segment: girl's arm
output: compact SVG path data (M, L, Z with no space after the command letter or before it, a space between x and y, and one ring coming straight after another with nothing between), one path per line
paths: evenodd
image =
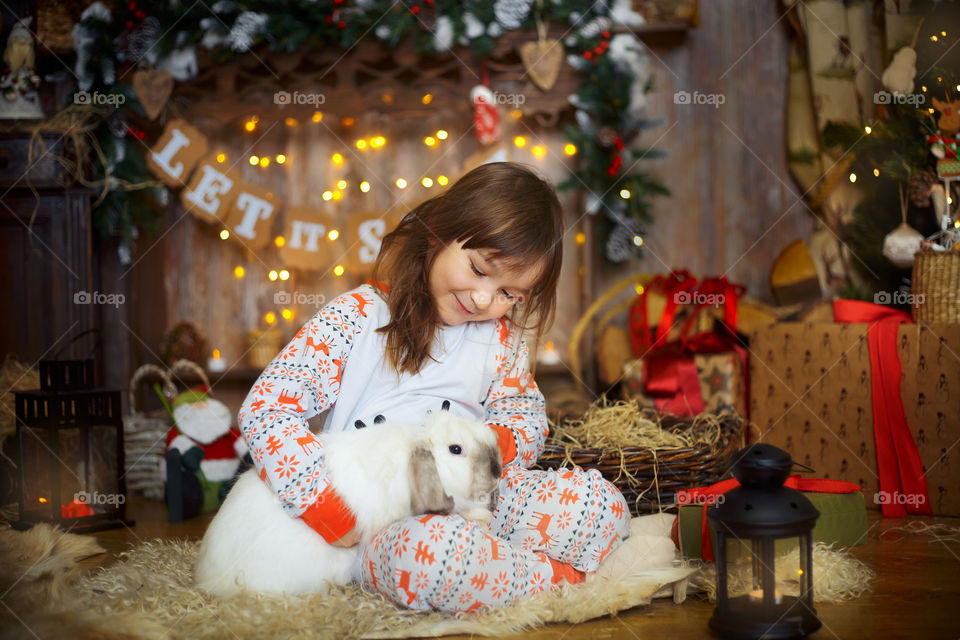
M367 319L364 307L373 302L371 290L359 289L332 301L317 313L263 371L246 398L238 414L238 423L260 476L280 497L284 510L291 516L300 517L329 542L337 541L353 528L355 520L341 499L330 486L324 465L322 446L309 430L307 419L329 408L338 397L342 372L356 337L362 330Z
M496 431L504 465L514 464L527 468L533 465L543 451L548 431L544 397L536 385L528 367L529 353L526 343L517 332L508 337L502 330L501 349L498 355L498 375L491 386L484 404L486 411L485 421ZM519 340L519 349L512 348L516 340ZM501 327L505 327L506 319L500 319Z

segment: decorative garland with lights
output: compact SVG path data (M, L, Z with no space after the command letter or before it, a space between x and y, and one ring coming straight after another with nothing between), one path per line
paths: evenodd
M499 0L490 3L459 0L412 0L407 3L390 0L249 0L191 4L161 0L129 0L109 8L98 1L87 8L73 32L81 90L123 94L126 102L106 115L98 138L107 160L94 177L110 185L109 194L95 212L99 231L121 235L121 257L129 259L130 245L140 227L154 228L168 199L166 189L153 181L144 159L149 144L140 142L155 136L141 104L131 86L116 84L118 70L143 62L168 71L181 82L196 74L196 46L208 48L216 60L227 60L261 44L280 51L338 46L347 51L371 30L376 37L393 47L412 34L418 53L440 53L456 45L468 46L479 60L491 51L498 37L508 31L534 28L552 22L570 26L563 43L569 63L582 73L582 84L570 100L576 111L576 124L565 131L580 158L579 167L560 188L583 188L587 194L586 210L599 222L598 236L605 244L605 256L618 263L638 252L641 231L651 220L651 198L668 192L656 179L636 167L638 160L657 156L656 150L631 148L638 133L658 123L644 117L644 94L651 88L643 46L630 31L615 28L643 24L643 18L631 10L629 0L602 3L585 0ZM428 5L438 18L429 27L420 16Z

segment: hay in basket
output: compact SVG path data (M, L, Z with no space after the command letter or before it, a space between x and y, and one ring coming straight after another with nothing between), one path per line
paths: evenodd
M586 469L594 468L621 490L627 500L633 515L654 512L674 505L676 490L713 484L727 474L734 455L743 446L744 422L738 415L706 413L691 417L661 415L650 409L642 408L634 401L610 401L603 397L591 405L580 420L568 420L559 425L552 425L551 436L536 466L542 469L554 469L576 465Z

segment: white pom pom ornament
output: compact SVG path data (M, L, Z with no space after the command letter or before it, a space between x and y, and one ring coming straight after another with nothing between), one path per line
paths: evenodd
M922 234L904 222L884 238L883 249L883 254L891 263L900 268L907 268L913 265L915 253L920 250L920 243L924 238Z
M884 238L882 253L891 263L900 268L907 268L913 265L915 253L920 250L924 236L906 223L906 217L908 202L903 189L903 185L899 184L899 196L902 220L901 224Z

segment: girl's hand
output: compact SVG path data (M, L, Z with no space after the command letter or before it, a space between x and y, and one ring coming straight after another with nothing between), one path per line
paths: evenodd
M330 543L332 546L344 548L348 548L357 545L360 541L360 534L357 528L354 527L338 540Z

